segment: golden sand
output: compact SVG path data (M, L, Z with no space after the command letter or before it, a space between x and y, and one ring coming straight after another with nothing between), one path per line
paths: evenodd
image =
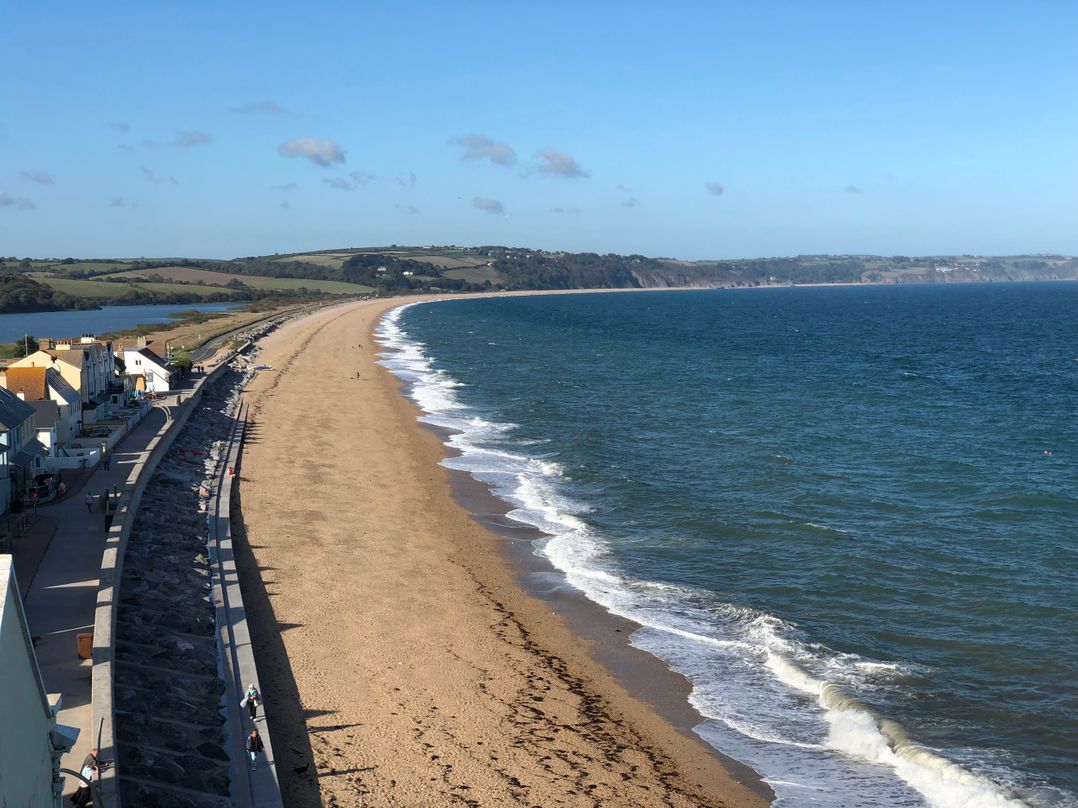
M707 746L633 695L596 661L590 643L571 631L549 605L521 590L503 551L505 539L483 528L454 500L439 438L415 422L419 411L401 394L399 382L375 362L378 347L370 336L381 314L401 301L374 300L334 307L289 323L264 340L260 361L274 368L259 374L247 388L252 420L240 470L239 502L242 518L234 521L244 590L285 805L394 806L763 806L767 800L735 779Z

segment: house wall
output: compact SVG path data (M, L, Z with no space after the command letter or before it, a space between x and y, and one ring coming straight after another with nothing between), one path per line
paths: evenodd
M57 432L57 440L61 445L65 445L82 435L82 414L81 405L70 405L61 397L50 391L52 400L56 402L58 413L56 422Z
M81 365L85 388L89 397L99 396L105 393L109 382L111 360L108 356L105 347L94 341L78 342L58 342L54 348L59 363L67 364L65 357L76 353L82 356Z
M46 427L38 427L36 433L36 438L41 444L45 446L50 457L55 456L57 452L57 427L54 425Z
M148 392L171 392L171 386L168 372L151 360L134 352L129 352L125 354L128 375L136 377L136 389ZM140 384L138 380L145 376L145 381Z
M62 445L66 445L81 435L81 409L77 411L68 404L58 403L59 415L57 421L57 442Z
M153 390L156 392L171 392L171 387L169 374L156 366L151 366L153 381Z
M53 761L50 734L54 726L54 720L42 685L12 569L10 555L0 556L0 580L4 585L3 598L0 604L0 658L3 662L3 685L0 689L0 780L0 804L7 806L51 806L60 804L53 793Z
M7 512L10 506L12 490L9 467L6 462L0 466L0 473L3 473L0 477L0 514Z
M90 394L87 376L84 369L62 361L54 361L51 355L44 351L38 351L11 363L9 367L42 367L56 369L67 382L80 394L82 401L89 401Z

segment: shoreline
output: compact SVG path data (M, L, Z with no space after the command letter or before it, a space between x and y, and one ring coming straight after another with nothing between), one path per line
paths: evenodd
M505 517L513 507L495 495L488 486L464 471L449 469L453 497L482 527L504 538L502 553L517 577L517 583L527 594L548 604L562 616L571 630L589 643L592 656L628 691L650 707L689 740L700 744L717 757L735 778L769 802L774 799L774 794L758 772L710 745L693 730L707 719L688 701L693 686L685 676L672 670L659 657L631 645L632 634L641 627L639 623L611 613L565 581L563 573L546 558L535 553L533 542L548 536L539 529ZM437 433L449 433L436 427L426 427Z
M402 382L378 364L370 334L386 311L427 297L377 300L348 304L291 322L265 339L260 361L275 368L253 379L245 395L253 410L252 437L241 462L239 552L249 556L240 566L255 577L244 588L273 736L287 805L510 804L767 806L768 788L747 768L726 760L691 731L699 719L686 700L689 684L656 658L627 646L632 627L576 594L579 623L594 624L600 637L578 634L570 604L555 610L528 587L509 558L511 545L532 545L508 540L461 503L461 484L439 463L447 451L439 437L416 421L420 412L402 392ZM486 491L484 509L499 501Z

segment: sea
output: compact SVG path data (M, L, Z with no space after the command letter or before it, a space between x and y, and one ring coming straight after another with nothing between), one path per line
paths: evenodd
M509 518L543 531L533 549L592 602L639 625L630 641L689 679L692 703L704 720L695 731L715 748L753 767L772 786L778 806L935 806L942 808L1078 807L1078 282L887 286L811 287L559 295L459 300L404 306L389 313L379 325L384 364L400 377L428 423L447 434L447 467L472 475L510 506Z

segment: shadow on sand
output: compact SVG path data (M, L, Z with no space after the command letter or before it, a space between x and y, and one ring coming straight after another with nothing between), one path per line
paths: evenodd
M270 598L248 542L242 508L241 486L236 486L231 497L231 528L237 568L261 685L266 694L270 707L268 711L278 776L285 805L297 808L321 808L322 803L306 721L308 711L303 711L297 686L282 638L285 629L297 625L279 623L275 617Z

